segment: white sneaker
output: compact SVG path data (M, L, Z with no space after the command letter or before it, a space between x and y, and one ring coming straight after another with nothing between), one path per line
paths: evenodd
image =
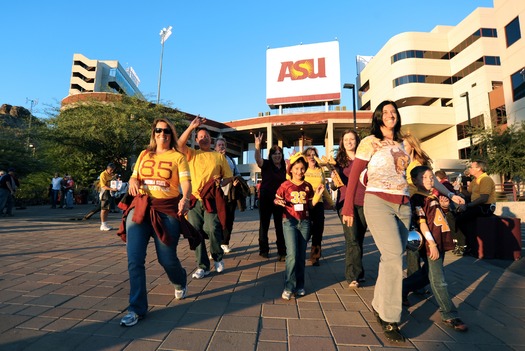
M297 296L301 297L306 295L305 289L298 289L296 292L296 296Z
M225 267L224 265L224 261L222 260L218 262L216 262L214 263L216 272L219 273L223 272Z
M199 268L193 273L192 278L199 279L201 279L206 276L209 275L210 271L206 271L203 269Z
M228 245L221 245L222 250L223 248L224 253L228 253L232 251L231 250Z
M100 230L103 231L109 231L113 229L112 227L104 224L103 223L100 227Z
M175 299L178 300L184 299L186 296L187 290L187 286L180 290L175 289Z
M127 314L121 319L120 324L122 326L130 327L136 325L138 322L140 318L135 312L132 311Z
M281 296L282 298L282 299L286 300L290 300L292 295L292 292L287 290L284 290Z

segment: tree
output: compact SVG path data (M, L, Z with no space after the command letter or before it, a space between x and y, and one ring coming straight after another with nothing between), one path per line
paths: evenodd
M525 178L525 121L520 124L516 124L506 127L497 127L491 130L477 130L474 134L476 141L472 151L472 158L480 158L486 161L488 165L488 172L491 174L498 174L518 181Z
M85 186L93 181L109 162L115 163L119 171L126 177L130 175L132 163L139 153L149 142L151 123L158 117L169 117L178 127L178 131L183 130L183 122L185 115L179 111L159 105L152 104L135 98L122 96L122 98L112 102L91 101L82 103L57 112L57 115L49 119L46 134L43 138L54 145L47 149L47 160L54 160L59 167L56 169L73 174L77 182Z

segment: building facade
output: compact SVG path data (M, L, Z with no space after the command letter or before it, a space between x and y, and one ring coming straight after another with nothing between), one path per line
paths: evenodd
M478 8L456 26L437 26L430 33L414 32L403 33L392 37L358 74L357 81L360 110L372 110L383 100L394 100L399 106L405 133L411 133L423 141L423 145L435 162L435 169L451 169L459 167L453 160L468 159L471 141L468 126L488 128L525 121L525 0L494 0L494 8Z
M117 60L97 60L89 59L81 54L76 53L73 57L73 61L70 81L69 96L84 93L114 93L137 97L143 100L145 99L138 87L140 81L132 67L124 69Z

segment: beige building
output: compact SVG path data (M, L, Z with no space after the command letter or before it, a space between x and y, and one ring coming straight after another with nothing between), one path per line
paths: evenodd
M69 96L85 93L114 93L137 97L144 100L143 94L139 91L138 86L140 82L132 67L123 68L117 60L97 60L89 59L79 53L73 55L73 60L70 83Z
M422 140L424 149L428 151L433 160L435 169L454 169L458 159L468 158L471 139L468 134L469 114L471 125L489 127L525 121L525 0L494 0L494 8L478 8L456 26L436 26L430 33L412 32L403 33L392 37L358 74L357 82L360 110L372 110L382 101L387 99L395 101L399 106L405 133L409 132Z

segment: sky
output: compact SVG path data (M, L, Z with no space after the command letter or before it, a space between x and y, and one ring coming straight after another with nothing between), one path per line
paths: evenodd
M0 24L0 103L30 108L33 100L33 115L44 118L68 95L73 56L77 52L90 59L105 60L118 60L124 68L132 67L140 79L139 88L148 101L156 102L161 56L160 29L172 26L172 34L164 44L160 98L161 102L179 110L223 122L257 117L258 113L270 111L266 103L266 49L339 40L340 49L341 83L356 83L356 55L373 56L395 35L405 32L429 32L437 25L455 26L478 7L493 7L493 0L388 1L384 0L359 1L351 0L302 1L270 0L189 1L173 0L141 1L135 0L120 1L94 0L88 2L27 0L23 1L3 1L0 8L3 15ZM343 89L341 105L352 106L351 90Z

